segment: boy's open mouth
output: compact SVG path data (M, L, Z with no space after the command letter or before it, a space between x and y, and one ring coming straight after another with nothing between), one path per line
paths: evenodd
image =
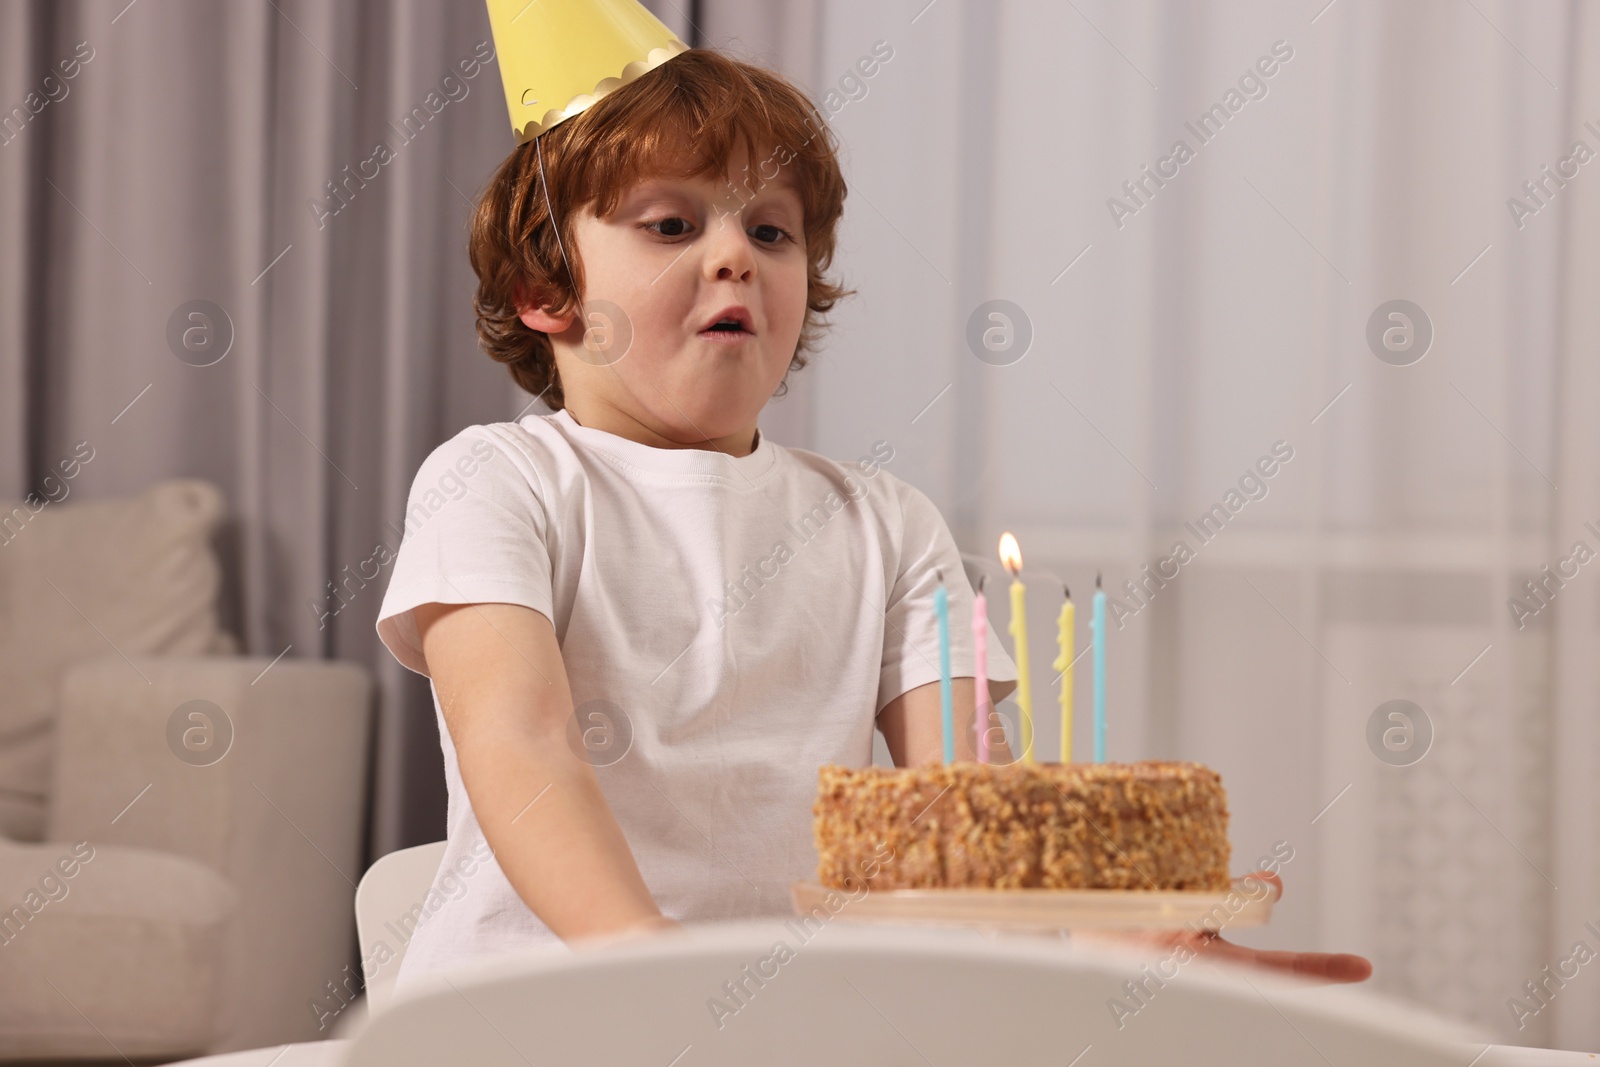
M754 336L752 317L748 309L742 306L734 306L718 312L699 332L700 336L723 342L734 341Z

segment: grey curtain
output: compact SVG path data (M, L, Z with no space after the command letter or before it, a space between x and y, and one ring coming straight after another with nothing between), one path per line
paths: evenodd
M520 406L503 371L475 349L464 232L469 197L511 145L496 66L473 62L491 39L482 3L205 2L142 0L136 3L33 3L0 5L0 106L48 100L24 125L13 118L0 162L0 493L19 496L79 440L92 441L100 456L74 486L81 499L130 493L166 476L204 477L223 488L232 510L223 550L230 578L229 623L253 655L351 659L369 665L380 682L371 850L374 855L443 833L442 776L425 683L394 665L372 632L386 577L371 560L380 541L392 545L412 473L428 450L466 423L510 418ZM59 63L86 55L70 80ZM394 158L374 163L380 141Z
M368 855L444 836L443 770L426 682L395 665L372 629L389 573L379 545L397 546L406 493L419 462L438 443L470 423L504 420L536 408L475 345L465 230L472 198L513 144L482 0L25 0L0 6L0 497L22 497L80 440L93 443L98 457L73 484L74 499L127 495L166 477L202 477L222 487L232 509L222 548L229 580L225 617L251 655L349 659L369 666L380 684ZM795 13L746 21L731 6L701 10L695 22L727 21L737 50L781 62L775 42ZM773 439L805 444L806 388L800 383L763 424ZM687 3L656 8L687 41L693 36ZM805 60L811 33L796 33Z

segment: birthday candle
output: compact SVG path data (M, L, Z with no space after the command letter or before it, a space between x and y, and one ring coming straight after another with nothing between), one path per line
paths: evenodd
M1106 597L1101 587L1101 575L1097 570L1096 581L1096 591L1093 598L1093 610L1092 631L1094 671L1094 739L1095 761L1104 763L1106 726L1105 710L1106 672L1106 645L1105 638L1106 616Z
M1060 762L1065 765L1071 762L1073 722L1073 696L1075 640L1075 607L1070 597L1070 589L1064 584L1065 601L1058 619L1058 630L1059 656L1052 666L1061 673L1060 703L1061 707L1061 731Z
M987 605L983 590L987 575L980 575L979 586L975 596L972 626L974 641L975 669L975 720L977 761L981 764L988 761L988 747L987 734L990 703L987 678Z
M1034 764L1032 715L1024 588L1018 576L1022 567L1020 548L1014 536L1008 532L1003 534L1000 543L1000 553L1003 564L1012 576L1010 633L1013 637L1018 678L1016 697L1019 710L1020 740L1022 747L1021 762L1028 764Z
M944 759L946 765L955 761L951 667L951 656L949 626L948 594L940 570L939 583L934 600L937 619L940 652L941 693Z

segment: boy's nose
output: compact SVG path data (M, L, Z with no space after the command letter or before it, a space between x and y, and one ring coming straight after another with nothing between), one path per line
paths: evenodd
M748 235L744 233L739 213L728 213L720 216L708 234L706 260L707 274L717 280L749 280L754 276L755 260Z

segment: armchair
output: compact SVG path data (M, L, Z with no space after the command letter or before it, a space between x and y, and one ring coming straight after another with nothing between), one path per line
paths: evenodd
M352 905L361 860L372 687L368 672L355 664L236 656L214 619L218 566L208 542L223 509L219 492L203 482L169 482L127 501L51 505L8 541L0 535L0 682L27 677L20 687L0 689L0 790L11 803L0 811L0 1059L171 1058L322 1038L311 1004L344 975L355 954Z

